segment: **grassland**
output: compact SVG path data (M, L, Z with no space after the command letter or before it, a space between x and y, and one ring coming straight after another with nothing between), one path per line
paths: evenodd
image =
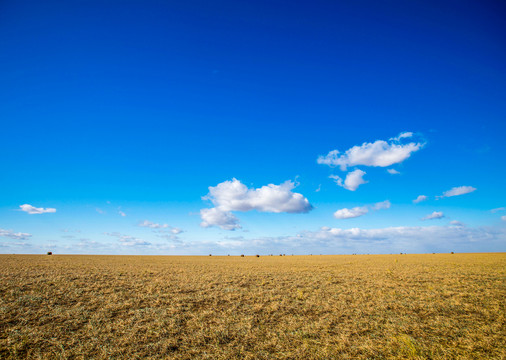
M425 255L327 256L193 257L0 255L0 359L162 359L386 359L393 358L446 359L506 359L505 340L506 254L429 254Z

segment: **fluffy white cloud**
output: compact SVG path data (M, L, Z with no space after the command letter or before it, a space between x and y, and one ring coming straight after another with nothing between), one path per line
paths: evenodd
M444 217L444 216L443 212L437 212L435 211L431 214L427 215L420 220L427 220L440 219Z
M29 214L36 214L51 213L55 213L57 209L53 208L38 208L28 204L22 204L24 205L20 205L21 211L27 212Z
M233 215L231 211L247 211L256 210L262 212L266 212L279 213L283 212L290 213L305 213L311 210L312 206L309 202L302 194L291 192L296 187L293 182L287 181L279 185L271 184L254 189L250 189L238 180L234 178L230 181L225 181L214 187L209 187L209 193L201 199L206 200L210 200L216 207L208 209L202 209L200 213L202 221L201 226L203 227L218 226L223 229L228 230L240 229L239 220Z
M332 175L328 176L335 181L337 185L351 191L354 191L362 184L368 183L362 177L367 173L359 169L357 169L347 174L347 175L344 181L337 175Z
M209 194L202 199L209 200L223 211L245 211L256 210L262 212L268 212L279 213L283 212L292 213L305 213L311 210L312 206L309 202L302 194L291 192L296 187L293 182L287 181L279 185L271 184L254 189L249 189L238 180L234 178L230 181L225 181L214 187L209 187Z
M413 203L417 204L418 203L422 202L428 199L429 198L425 195L419 195L414 201L413 199Z
M200 214L202 221L200 226L205 227L217 226L225 230L231 230L240 229L239 219L233 215L230 211L224 211L219 208L211 208L207 209L201 209Z
M383 140L378 140L372 143L364 143L359 146L354 146L346 151L343 155L337 150L332 150L325 156L319 156L317 160L318 164L323 164L331 166L339 166L343 172L350 166L357 166L361 165L379 167L387 167L402 162L411 156L412 153L421 149L424 144L419 142L412 142L405 144L400 143L401 139L409 138L414 135L408 131L395 138L391 138L388 142Z
M366 214L370 210L365 206L363 207L355 207L350 209L346 208L345 208L338 210L334 213L334 217L338 219L346 219L359 217Z
M400 172L394 169L387 169L387 172L390 174L394 175L396 174L400 174Z
M28 233L16 232L18 233L11 231L13 230L9 230L1 229L0 227L0 237L5 237L16 240L28 240L32 235Z
M388 209L392 206L389 200L384 200L386 201L376 203L372 205L350 208L352 209L345 208L338 210L334 213L334 217L338 219L346 219L359 217L364 215L368 213L369 209L376 210Z
M453 188L449 190L444 192L442 196L438 196L435 198L440 198L457 196L470 193L475 191L477 189L471 186L461 186L459 187L453 187Z

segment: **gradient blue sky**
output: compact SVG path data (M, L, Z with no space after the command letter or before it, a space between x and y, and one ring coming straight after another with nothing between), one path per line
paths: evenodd
M0 1L0 253L109 253L113 254L368 253L456 251L506 251L506 166L506 52L505 5L498 1L414 1L308 2L250 1ZM382 140L389 146L419 145L420 149L390 166L350 165L346 170L317 163L317 157ZM253 198L228 206L214 196L203 199L214 186L237 178ZM294 188L270 187L287 195L301 194L313 209L284 205L253 190L265 186L282 184L290 180ZM338 185L330 176L344 177L354 170L366 171L365 182L352 191ZM202 225L201 210L212 208L234 219L232 231L218 221ZM336 218L335 211L357 208L369 210L356 218ZM436 199L446 191L463 185L477 189L465 194ZM21 204L56 211L38 214L22 211ZM373 204L388 200L391 207L374 211ZM441 219L420 220L433 212L442 213ZM388 140L408 131L414 134L398 141ZM220 190L220 196L233 197L228 188ZM420 195L427 195L427 201L412 203ZM138 226L145 221L163 227ZM389 174L386 169L394 169L401 174Z

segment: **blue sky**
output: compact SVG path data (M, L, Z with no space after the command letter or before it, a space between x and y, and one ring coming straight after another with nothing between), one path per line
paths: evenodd
M5 1L0 2L0 253L108 253L112 254L377 253L455 251L506 251L505 141L506 127L506 62L504 5L499 2L438 1L290 2L61 1L57 2ZM422 202L412 203L420 194L428 197Z

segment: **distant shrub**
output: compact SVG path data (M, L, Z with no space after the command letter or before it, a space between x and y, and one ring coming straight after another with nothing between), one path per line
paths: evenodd
M241 254L241 257L244 257L246 255Z
M209 254L209 256L212 256L212 254Z
M52 255L52 252L50 251L46 253L48 254L46 255Z
M257 254L256 256L257 258L261 256Z
M454 254L453 250L451 253L452 254Z

